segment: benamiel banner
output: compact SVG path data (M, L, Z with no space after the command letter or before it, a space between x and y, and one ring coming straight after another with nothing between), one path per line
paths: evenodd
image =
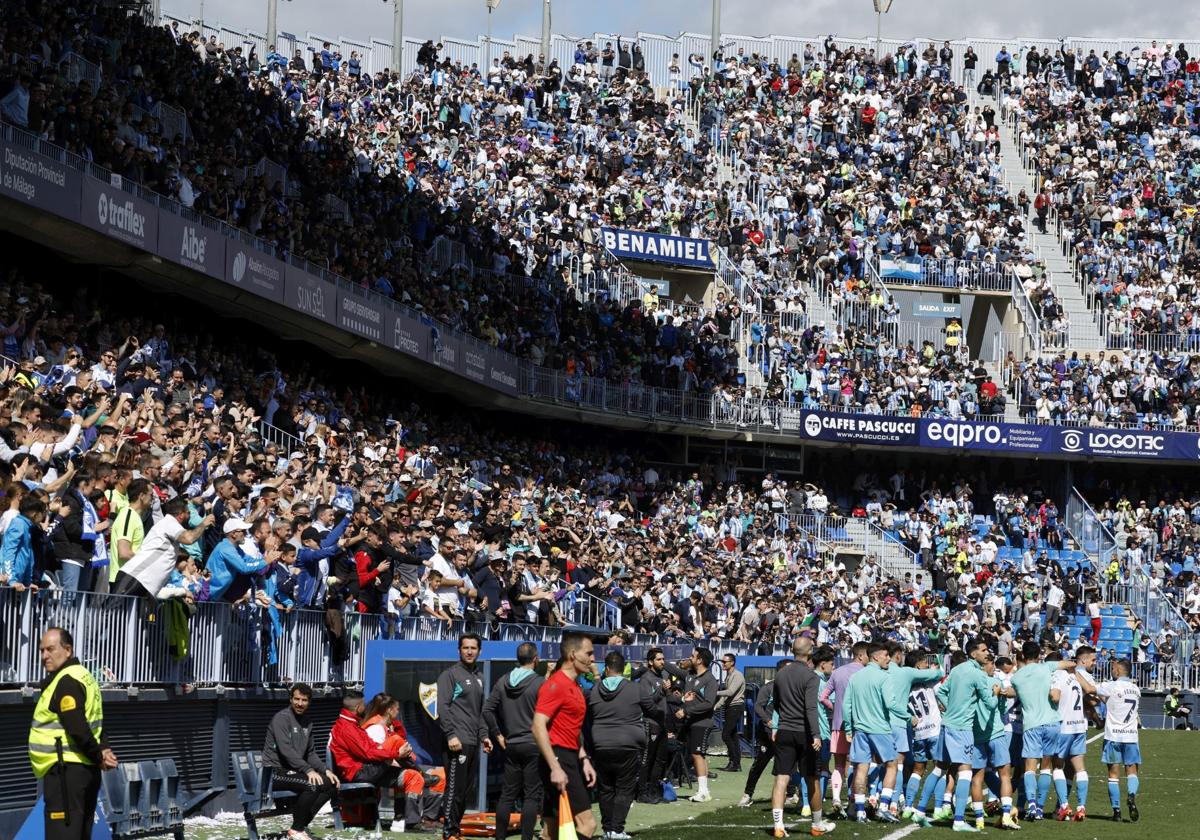
M616 257L624 259L658 262L693 268L714 269L716 264L711 242L707 240L674 236L649 232L603 227L601 231L604 247Z

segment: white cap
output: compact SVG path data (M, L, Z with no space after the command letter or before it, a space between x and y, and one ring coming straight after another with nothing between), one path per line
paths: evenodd
M242 530L247 531L251 529L251 525L242 519L233 518L226 521L223 526L223 533L227 535L235 531Z

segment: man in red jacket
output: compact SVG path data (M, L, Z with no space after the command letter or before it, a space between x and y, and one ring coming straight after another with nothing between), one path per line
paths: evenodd
M343 708L332 728L330 750L336 772L341 779L348 782L370 783L382 788L394 787L401 771L396 759L374 742L362 727L359 717L365 709L364 696L358 692L347 692L343 699ZM406 743L400 748L401 757L411 752L411 746Z

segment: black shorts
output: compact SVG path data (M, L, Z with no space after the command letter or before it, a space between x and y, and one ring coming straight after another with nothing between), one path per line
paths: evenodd
M772 773L777 776L799 774L805 777L817 776L817 754L812 748L811 739L802 732L778 730L775 740L775 759Z
M553 751L562 769L567 777L567 793L573 814L577 814L591 809L591 795L584 779L582 766L577 749L568 749L555 746ZM543 824L551 826L553 832L557 832L560 796L562 791L550 782L550 767L542 760L540 766L543 788Z
M703 756L707 754L708 744L711 731L713 732L711 722L706 722L701 724L693 724L688 728L687 737L687 746L689 755L699 755Z

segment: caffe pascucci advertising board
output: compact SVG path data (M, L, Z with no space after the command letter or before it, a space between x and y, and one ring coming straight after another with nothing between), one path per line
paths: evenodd
M207 276L252 295L285 306L304 315L396 351L429 362L466 379L512 396L518 394L519 370L516 358L455 334L368 290L320 277L249 244L240 237L227 235L218 227L158 205L125 188L127 184L103 182L35 150L32 141L26 146L0 135L0 196L95 230L111 238Z
M803 440L848 444L966 450L979 453L1076 458L1131 458L1168 461L1200 461L1200 434L1162 430L1078 427L956 420L940 418L920 418L814 411L802 411L800 419L800 435Z

